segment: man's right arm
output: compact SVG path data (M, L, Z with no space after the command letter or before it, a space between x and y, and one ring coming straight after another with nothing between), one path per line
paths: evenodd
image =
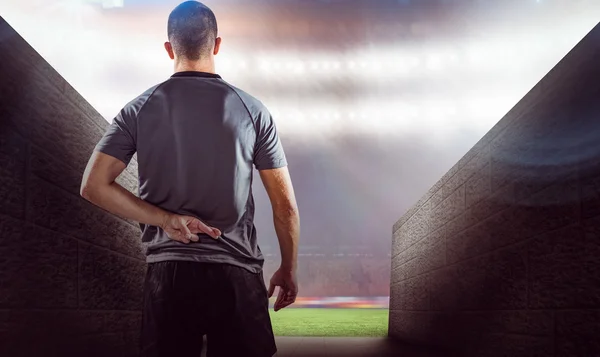
M281 266L271 277L267 296L272 297L276 286L280 287L274 307L275 312L294 303L298 292L296 277L298 246L300 226L298 209L284 151L278 135L276 126L270 114L266 108L262 107L254 114L253 121L256 132L256 141L254 145L253 163L259 173L270 200L273 212L274 225L281 250Z
M300 232L300 222L297 204L289 172L287 167L279 168L259 171L261 179L263 183L270 200L273 212L274 227L278 238L281 254L281 265L280 269L289 272L296 271L297 263L298 244Z
M276 286L280 287L278 295L274 305L274 312L291 305L295 302L298 291L296 276L298 244L300 229L299 215L295 197L288 169L285 165L284 167L271 169L259 170L261 178L270 199L273 212L274 224L280 247L281 253L281 266L273 275L270 281L268 292L269 299L273 294Z

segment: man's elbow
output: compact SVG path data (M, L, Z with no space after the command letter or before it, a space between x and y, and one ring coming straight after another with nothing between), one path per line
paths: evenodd
M298 219L299 217L299 213L297 205L289 204L285 204L281 205L278 205L274 210L274 215L278 218L284 220L294 219Z
M80 188L80 193L81 197L82 197L88 201L93 202L95 195L96 197L95 192L97 192L97 187L92 183L86 180L84 180L81 185Z
M80 196L85 199L89 201L91 196L90 191L90 189L88 185L84 183L83 182L80 188Z

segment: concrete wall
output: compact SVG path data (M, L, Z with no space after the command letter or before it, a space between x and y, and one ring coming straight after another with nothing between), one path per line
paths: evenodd
M139 229L136 225L113 216L79 198L79 183L88 158L108 123L20 37L0 17L0 355L4 357L25 356L132 356L136 354L141 316L142 282L145 266L139 243ZM118 181L130 190L135 191L137 167L135 162Z
M402 340L439 345L462 356L600 356L600 341L597 337L600 322L600 24L585 38L489 132L410 210L394 225L389 335Z

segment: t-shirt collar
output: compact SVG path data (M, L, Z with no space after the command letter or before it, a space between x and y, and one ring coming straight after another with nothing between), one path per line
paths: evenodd
M211 73L195 71L181 71L183 72L178 72L174 73L171 77L195 77L210 78L214 78L221 79L221 75Z

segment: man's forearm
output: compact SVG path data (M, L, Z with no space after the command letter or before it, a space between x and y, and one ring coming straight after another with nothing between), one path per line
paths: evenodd
M137 197L114 181L109 185L105 185L87 188L82 189L82 196L92 203L114 214L143 224L162 227L166 220L168 213L160 208L150 204Z
M300 223L298 211L296 210L289 210L284 213L278 212L274 212L274 224L280 247L281 255L281 269L292 271L296 269L297 265L298 244L300 233Z

